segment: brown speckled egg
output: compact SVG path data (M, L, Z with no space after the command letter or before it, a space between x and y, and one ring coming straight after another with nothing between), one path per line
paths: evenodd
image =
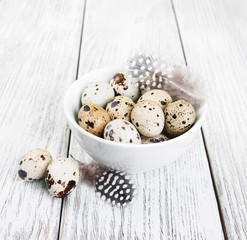
M195 121L195 117L196 117L195 111L193 107L190 103L183 100L179 100L172 103L169 103L164 111L165 117L165 129L168 134L175 137L180 135L184 133L189 130Z
M159 135L162 131L164 127L164 114L160 106L154 102L152 101L146 100L140 102L136 104L131 113L131 120L134 126L135 126L141 135L148 137L153 137Z
M135 104L131 99L125 96L116 96L112 101L108 103L106 107L106 111L107 111L112 120L115 119L121 119L125 120L130 121L130 118L131 112Z
M52 157L50 153L46 150L40 148L36 148L31 150L24 155L19 163L18 174L20 178L26 181L29 181L38 180L44 177L48 166L52 160Z
M148 100L156 102L162 109L163 110L165 109L168 103L172 102L172 99L170 95L166 91L157 89L153 89L145 93L139 98L138 102L140 102L144 100Z
M104 132L104 138L111 141L123 143L140 144L141 144L141 138L138 132L134 126L129 122L125 120L120 119L116 119L114 120L113 120L106 125Z
M139 82L137 78L133 78L130 74L117 73L110 82L111 88L112 86L116 93L116 94L126 96L130 98L134 101L136 101L139 97Z
M163 142L169 140L169 138L162 134L160 134L154 137L149 138L142 136L141 140L142 144L150 144Z
M64 197L70 193L75 187L79 180L79 167L77 163L73 160L68 158L58 158L51 162L47 169L47 173L45 181L48 189L50 193L54 196L59 198Z
M78 123L82 128L91 133L97 136L101 136L107 123L111 121L110 117L106 111L101 107L95 104L87 104L83 106L82 106L78 114Z

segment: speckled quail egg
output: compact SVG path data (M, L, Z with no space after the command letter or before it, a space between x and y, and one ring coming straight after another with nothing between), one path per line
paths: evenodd
M195 121L195 117L196 117L195 111L193 107L190 103L183 100L179 100L172 103L169 103L164 111L165 117L165 129L168 134L172 136L178 136L184 133L189 130Z
M59 198L64 197L70 193L75 187L79 180L79 167L77 163L73 160L68 158L58 158L51 162L47 169L47 173L45 181L49 191L52 195Z
M111 141L124 143L141 144L141 138L138 132L134 126L129 122L125 120L120 119L117 119L113 120L106 125L104 132L104 138Z
M160 106L154 102L152 101L146 100L140 102L136 104L131 113L131 120L134 126L135 126L141 135L148 137L153 137L159 135L162 131L164 127L164 114Z
M82 105L83 105L91 103L96 104L104 108L108 102L112 100L114 98L115 94L113 89L108 82L95 82L90 84L83 90L83 91L81 95L81 101Z
M149 138L145 137L142 136L141 139L142 144L147 144L158 143L163 142L168 140L170 139L166 136L162 134L160 134L154 137Z
M165 109L168 103L172 102L172 99L170 95L166 91L157 89L153 89L145 93L139 98L138 102L140 102L144 100L148 100L156 102L162 109L163 110Z
M83 106L82 106L78 114L78 123L82 128L91 133L97 136L101 136L103 134L106 124L111 121L110 117L106 111L101 107L95 104L87 104Z
M139 97L139 86L138 79L134 78L129 74L117 73L110 82L111 85L114 89L117 94L120 95L126 96L130 98L134 101L136 101Z
M44 177L48 166L51 162L52 161L52 157L50 153L46 150L40 148L36 148L31 150L24 155L19 163L18 174L20 178L26 181L29 181L38 180Z
M116 96L112 101L107 104L106 109L107 113L108 113L112 120L115 119L123 119L129 121L130 121L130 115L133 108L135 104L131 99L125 96Z

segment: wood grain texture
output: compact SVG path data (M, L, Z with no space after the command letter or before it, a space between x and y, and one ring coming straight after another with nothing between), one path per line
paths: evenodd
M0 104L1 108L0 115L0 154L1 158L0 185L1 192L0 203L0 239L56 239L58 235L58 229L60 217L61 199L57 199L50 196L43 182L27 183L23 182L17 175L18 164L22 155L32 148L41 147L48 149L55 158L59 156L66 156L67 152L69 130L63 115L62 106L62 98L66 89L75 78L77 66L83 8L83 1L60 1L31 1L27 0L19 1L0 1Z
M179 160L165 168L159 169L145 174L133 175L139 187L138 194L132 204L123 209L112 207L96 197L94 190L83 183L64 201L61 225L60 239L223 239L223 235L209 169L201 135L199 135L193 145ZM132 52L142 49L152 53L162 50L161 55L167 54L179 58L183 56L177 29L170 1L131 1L117 2L112 0L96 1L87 1L85 23L82 41L79 75L103 66L122 62L129 57ZM84 162L92 161L87 154L81 149L72 137L70 147L70 154Z
M206 80L209 94L208 101L209 105L208 110L207 120L203 126L205 136L214 178L216 186L222 214L228 239L247 239L247 173L247 167L246 163L247 153L247 129L246 125L247 119L247 113L246 109L247 99L246 95L247 87L246 79L247 75L246 63L247 59L247 33L246 29L247 15L247 2L242 0L215 1L211 0L207 1L185 1L175 0L174 3L177 14L182 37L188 64L195 67Z

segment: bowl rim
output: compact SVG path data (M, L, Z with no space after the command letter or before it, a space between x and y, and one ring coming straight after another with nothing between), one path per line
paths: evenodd
M207 108L207 103L205 100L204 102L200 108L200 117L195 119L196 120L192 127L186 132L179 136L173 138L166 141L153 144L136 144L122 143L110 141L92 134L88 132L79 126L74 117L69 114L69 110L67 107L67 103L69 100L70 93L72 89L73 89L83 81L83 79L84 79L93 74L97 74L97 72L106 71L108 71L114 68L118 68L123 67L123 71L125 67L121 64L122 65L113 65L106 67L100 68L89 72L81 76L69 86L69 87L66 91L63 101L63 106L65 115L68 121L73 124L73 125L80 133L85 135L90 138L94 141L104 144L112 145L114 147L118 147L139 148L152 148L159 147L162 145L167 145L167 146L183 140L184 139L188 136L194 133L197 129L201 127L206 114ZM73 132L71 128L72 134Z

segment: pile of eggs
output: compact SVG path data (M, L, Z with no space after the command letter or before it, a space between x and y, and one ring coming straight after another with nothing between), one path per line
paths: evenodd
M46 185L49 191L53 196L61 198L67 196L76 186L79 180L79 167L77 163L73 159L65 158L58 158L54 160L51 155L47 150L39 148L31 150L24 155L19 163L18 174L22 180L31 182L35 180L39 180L45 178Z
M153 89L141 95L139 87L138 80L130 75L121 73L117 73L109 83L105 82L94 82L88 85L83 91L81 95L81 102L82 106L79 111L78 116L78 123L82 128L90 133L108 140L121 143L140 144L149 144L162 142L178 136L184 133L190 129L195 121L196 116L194 107L190 103L183 100L172 101L172 98L168 92L158 89Z

